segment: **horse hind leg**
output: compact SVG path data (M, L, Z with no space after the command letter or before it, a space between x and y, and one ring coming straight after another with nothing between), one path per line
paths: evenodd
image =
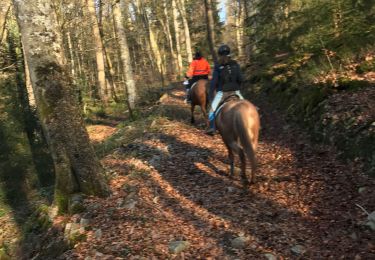
M255 156L253 155L254 156L250 157L251 168L250 183L250 184L254 184L255 181L254 180L255 174L257 169L257 165Z
M206 126L207 127L209 127L209 122L208 120L206 106L204 105L202 105L201 108L204 118Z
M251 175L251 179L249 183L249 181L246 174L246 157L244 153L243 149L240 148L239 155L241 162L241 175L243 184L243 188L245 189L252 183L253 179L252 176L254 175Z
M234 155L232 149L228 146L227 145L228 155L230 166L230 172L229 176L232 180L234 177Z

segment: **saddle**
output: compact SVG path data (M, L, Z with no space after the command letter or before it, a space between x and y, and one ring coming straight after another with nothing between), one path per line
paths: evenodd
M228 92L224 92L222 100L219 104L218 107L215 112L215 117L219 114L223 106L228 102L236 100L240 100L240 98L236 93L235 91L230 91Z

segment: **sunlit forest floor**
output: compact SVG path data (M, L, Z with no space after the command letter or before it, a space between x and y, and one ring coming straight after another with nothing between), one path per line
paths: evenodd
M279 113L272 110L263 100L254 102L260 109L262 127L258 152L259 170L256 177L256 183L243 193L239 175L233 180L228 177L229 169L226 150L219 135L212 137L205 135L203 118L197 110L200 125L189 125L190 108L183 103L184 94L182 89L176 89L163 96L161 103L148 108L142 112L146 117L127 124L109 120L88 127L91 138L108 172L113 194L108 199L86 198L86 213L72 216L69 222L89 222L84 231L86 238L63 256L68 259L375 259L374 232L364 225L368 216L356 204L368 209L375 209L375 181L363 175L360 164L347 164L335 158L336 152L330 147L311 144L307 135L295 126L287 123Z

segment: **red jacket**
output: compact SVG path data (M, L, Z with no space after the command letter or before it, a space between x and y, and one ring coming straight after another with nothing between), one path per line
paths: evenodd
M206 59L202 58L200 58L192 61L186 74L189 78L190 77L201 75L209 75L210 73L210 66Z

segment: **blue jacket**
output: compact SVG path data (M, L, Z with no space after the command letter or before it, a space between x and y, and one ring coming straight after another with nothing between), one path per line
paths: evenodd
M215 63L212 76L212 79L210 83L209 98L210 102L213 99L214 95L214 91L222 91L222 86L219 79L220 72L220 68L219 64Z
M224 68L224 65L221 65L216 63L214 66L212 78L210 86L209 94L209 98L210 102L213 99L214 91L218 92L219 91L223 91L223 79L220 78L221 73ZM233 60L229 60L228 64L233 64L230 66L236 65L237 67L236 73L237 72L235 81L231 82L231 84L224 85L227 89L232 89L239 90L243 81L243 79L239 66L237 62Z

